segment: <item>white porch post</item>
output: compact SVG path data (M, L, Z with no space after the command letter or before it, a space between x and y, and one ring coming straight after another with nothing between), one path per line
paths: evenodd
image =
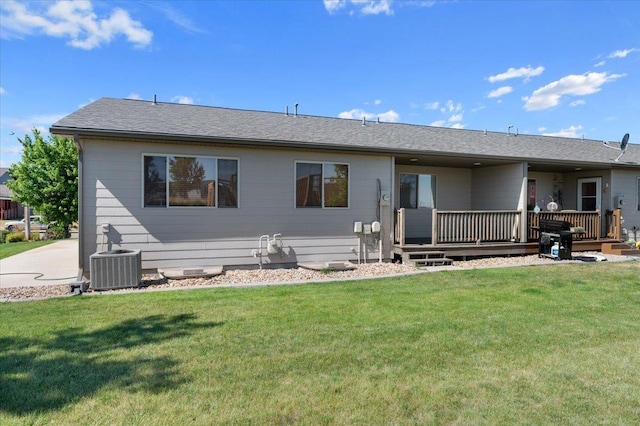
M527 207L528 185L528 162L523 162L522 165L523 169L523 173L520 198L518 205L518 209L520 212L520 243L526 243L528 239L528 222Z

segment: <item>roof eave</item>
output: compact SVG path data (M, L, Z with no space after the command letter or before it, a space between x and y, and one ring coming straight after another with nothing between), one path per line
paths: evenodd
M572 161L545 158L528 158L488 155L484 154L447 152L377 147L357 146L352 146L340 144L322 143L269 139L252 139L232 137L187 135L183 134L125 131L58 126L52 125L49 132L55 135L71 137L77 135L107 137L131 137L140 139L159 140L169 143L191 143L195 144L224 143L231 143L238 146L253 146L277 148L284 148L305 149L354 152L372 154L401 155L424 155L453 158L476 158L480 160L498 160L504 162L521 162L538 163L543 162L549 164L584 166L605 168L639 166L635 164L596 162Z

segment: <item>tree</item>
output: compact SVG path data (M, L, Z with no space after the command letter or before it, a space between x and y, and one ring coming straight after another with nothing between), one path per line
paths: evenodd
M48 222L54 222L53 228L59 230L67 238L70 234L69 229L71 224L78 219L78 154L73 140L69 138L62 138L50 135L46 142L38 130L34 128L32 137L26 134L23 140L17 138L23 147L22 160L10 166L9 171L10 178L6 185L13 191L12 198L18 202L28 204Z
M176 157L169 159L170 189L170 193L175 193L186 199L190 190L196 189L200 189L205 174L205 170L203 166L196 158L188 157Z

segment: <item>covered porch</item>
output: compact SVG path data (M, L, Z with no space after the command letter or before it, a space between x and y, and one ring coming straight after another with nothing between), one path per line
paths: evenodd
M394 210L395 214L392 256L406 260L416 258L415 253L437 252L439 256L462 258L478 256L500 256L537 254L539 238L538 226L541 220L554 220L570 222L572 228L581 230L573 236L573 251L600 251L603 244L618 241L622 238L621 211L614 206L614 198L610 192L611 170L600 165L510 161L504 158L468 157L420 156L395 156Z
M573 251L601 250L603 244L619 241L622 235L621 210L606 211L603 215L600 211L546 211L537 213L533 211L443 211L432 209L431 238L408 238L406 232L407 209L401 208L395 211L395 222L393 254L405 261L415 258L415 253L437 252L450 257L502 256L534 254L538 253L539 226L540 220L553 220L569 222L574 229L580 231L573 236Z

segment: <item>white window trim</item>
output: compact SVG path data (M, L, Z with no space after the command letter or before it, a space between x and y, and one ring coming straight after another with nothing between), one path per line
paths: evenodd
M331 161L298 160L294 160L293 181L293 205L295 210L315 210L320 209L325 210L349 210L351 207L351 165L349 162ZM318 207L297 207L297 164L320 164L322 167L322 177L321 181L322 189L322 206ZM349 173L347 187L348 192L347 207L325 207L324 192L324 166L327 164L347 165Z
M583 199L582 190L582 183L596 183L596 193L595 197L596 203L596 211L602 211L602 177L597 176L595 177L583 177L577 179L577 189L576 193L577 197L577 201L576 206L578 211L584 211L582 204Z
M420 175L428 175L432 176L435 180L434 197L434 206L430 208L426 207L407 208L405 209L412 210L418 210L422 209L425 210L430 210L437 209L437 202L438 186L439 182L438 175L434 173L422 172L415 172L399 172L397 175L397 185L398 207L400 204L400 175L414 175L418 176L418 181ZM416 201L419 203L419 200Z
M187 209L191 210L196 209L204 209L208 210L215 209L225 210L240 209L240 158L238 157L217 156L194 154L181 154L153 153L147 152L141 154L141 171L140 175L141 179L141 207L144 209L151 209L155 210L166 209ZM216 190L216 206L173 206L169 205L168 197L169 187L169 175L168 158L171 157L211 158L216 160L216 181L218 181L218 173L217 160L233 160L237 161L237 173L238 177L237 190L237 207L219 207L218 198L218 191ZM166 157L165 193L167 197L167 202L166 206L144 206L144 158L147 156Z

